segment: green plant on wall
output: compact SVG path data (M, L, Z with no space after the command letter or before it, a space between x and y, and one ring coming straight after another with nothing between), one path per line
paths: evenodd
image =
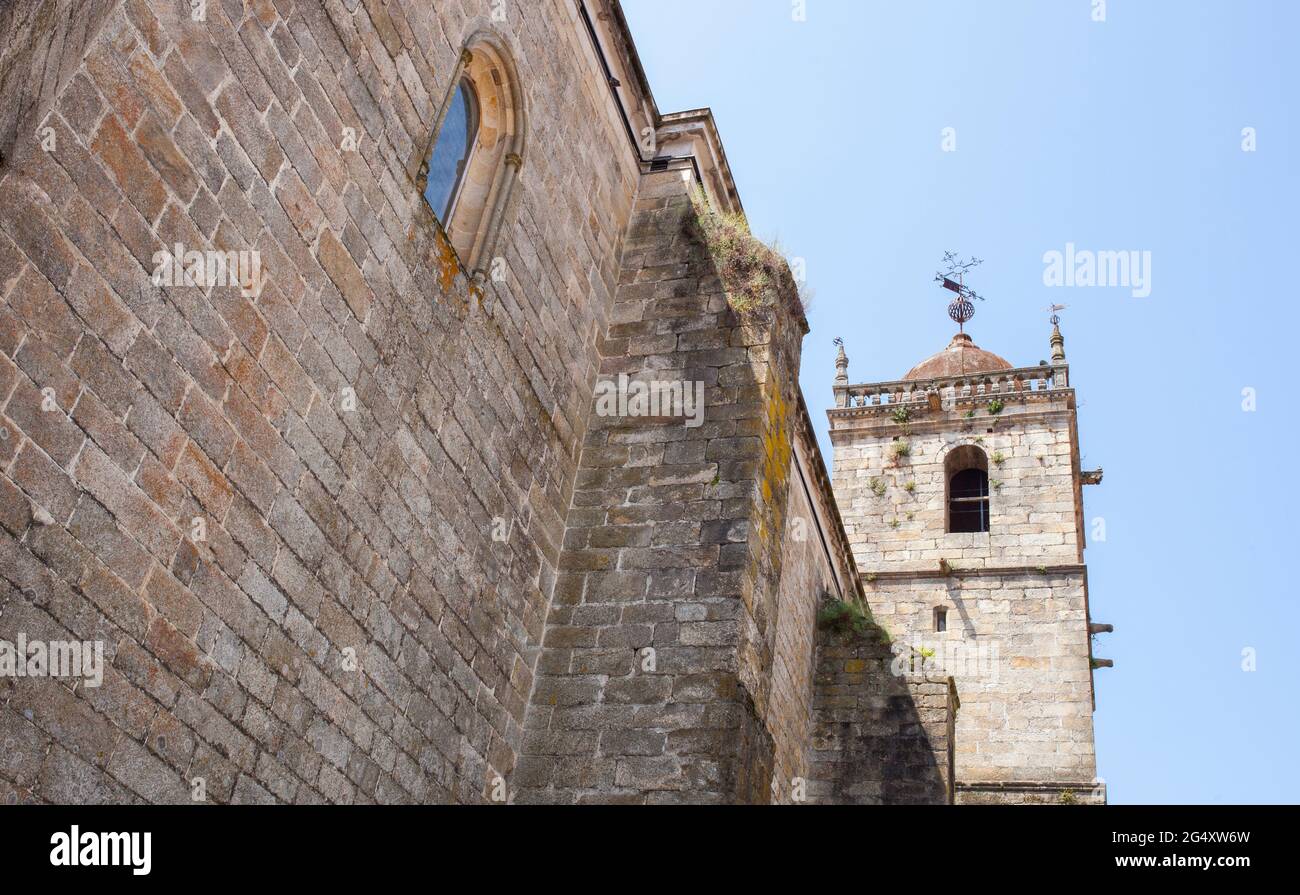
M914 646L910 645L906 648L911 652L905 656L898 657L905 660L910 673L928 673L937 669L934 663L936 655L936 650L922 646Z
M876 477L869 480L869 486L871 490L877 497L882 496L886 493L887 486L883 479Z
M990 458L995 465L1001 466L1005 463L1006 459L1005 455L999 451L995 451Z
M772 306L784 291L797 296L802 306L806 309L811 296L794 278L787 262L776 246L769 245L753 235L743 213L720 213L710 205L702 189L696 187L691 196L697 232L712 258L731 307L738 313L747 314Z
M895 441L891 443L889 451L892 462L896 465L903 459L911 456L911 447L909 442L903 441Z
M988 406L988 410L991 415L997 415L1001 413L1005 406L1003 401L999 399L993 399Z
M903 485L904 490L910 494L915 492L917 486L915 481L908 481Z
M856 602L847 601L825 597L819 609L817 619L819 627L826 630L833 630L841 634L860 634L866 632L871 624L871 619Z

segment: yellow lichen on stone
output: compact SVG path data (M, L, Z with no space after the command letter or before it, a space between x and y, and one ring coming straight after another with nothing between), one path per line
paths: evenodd
M765 399L765 418L761 440L763 448L760 489L766 511L756 528L764 536L781 532L784 506L776 497L784 486L788 477L791 453L789 427L789 406L779 388L769 385L776 380L769 376L765 381L762 389ZM772 525L764 524L770 518Z
M453 289L456 277L460 271L460 263L454 248L442 230L438 229L435 236L436 245L439 285L443 293L450 295Z

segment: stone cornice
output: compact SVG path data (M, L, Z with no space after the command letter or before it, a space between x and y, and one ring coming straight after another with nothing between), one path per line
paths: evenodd
M1066 790L1075 791L1091 791L1099 785L1094 781L1057 781L1049 782L1027 781L1006 781L966 782L958 781L954 787L959 791L972 792L976 791L997 792L1028 792L1055 793Z
M945 406L939 413L955 413L958 407L975 409L987 406L993 399L1000 399L1005 403L1018 402L1024 405L1036 404L1059 403L1064 399L1067 407L1076 392L1070 387L1039 392L1026 392L984 395L964 395L944 400ZM845 407L832 407L828 409L828 416L833 419L871 418L878 416L889 417L904 404L876 404ZM913 404L913 409L919 406L923 413L928 412L926 404ZM925 421L921 417L910 421L913 426Z
M695 159L699 177L713 204L726 213L745 213L712 111L706 108L661 115L656 133L656 150L659 158L691 157Z
M940 569L893 570L860 572L863 581L868 584L885 581L891 581L925 579L929 580L949 578L982 578L1020 576L1031 576L1044 577L1056 574L1078 574L1086 576L1087 566L1083 563L1053 563L1055 564L964 568L954 567L947 571Z
M1063 379L1063 388L1068 380L1068 364L1053 365L1043 365L928 379L908 379L859 383L838 387L853 392L869 391L873 392L896 393L918 392L923 394L929 391L949 387L956 383L993 381L1009 379L1020 379L1026 381L1058 377Z
M914 419L908 423L908 434L954 433L960 436L986 436L989 427L1004 431L1013 431L1008 421L1014 420L1016 425L1062 416L1068 417L1074 410L1070 405L1028 409L996 417L983 416L967 419L947 413L943 417ZM849 442L867 432L883 438L901 434L898 425L888 418L882 418L877 414L855 412L869 408L854 408L847 410L828 409L828 416L832 424L829 434L834 445Z

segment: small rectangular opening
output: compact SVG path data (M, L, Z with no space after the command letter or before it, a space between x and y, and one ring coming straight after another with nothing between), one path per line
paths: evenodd
M947 609L943 607L936 607L934 610L934 630L937 632L945 632L947 629Z

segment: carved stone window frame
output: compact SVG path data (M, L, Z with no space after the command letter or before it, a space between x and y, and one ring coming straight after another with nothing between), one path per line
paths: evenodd
M506 213L525 158L527 119L526 105L512 52L503 36L490 29L479 29L465 41L423 153L416 186L423 197L428 184L428 163L459 85L468 79L478 97L478 139L471 153L448 221L437 220L463 269L476 281L482 281L491 263Z

